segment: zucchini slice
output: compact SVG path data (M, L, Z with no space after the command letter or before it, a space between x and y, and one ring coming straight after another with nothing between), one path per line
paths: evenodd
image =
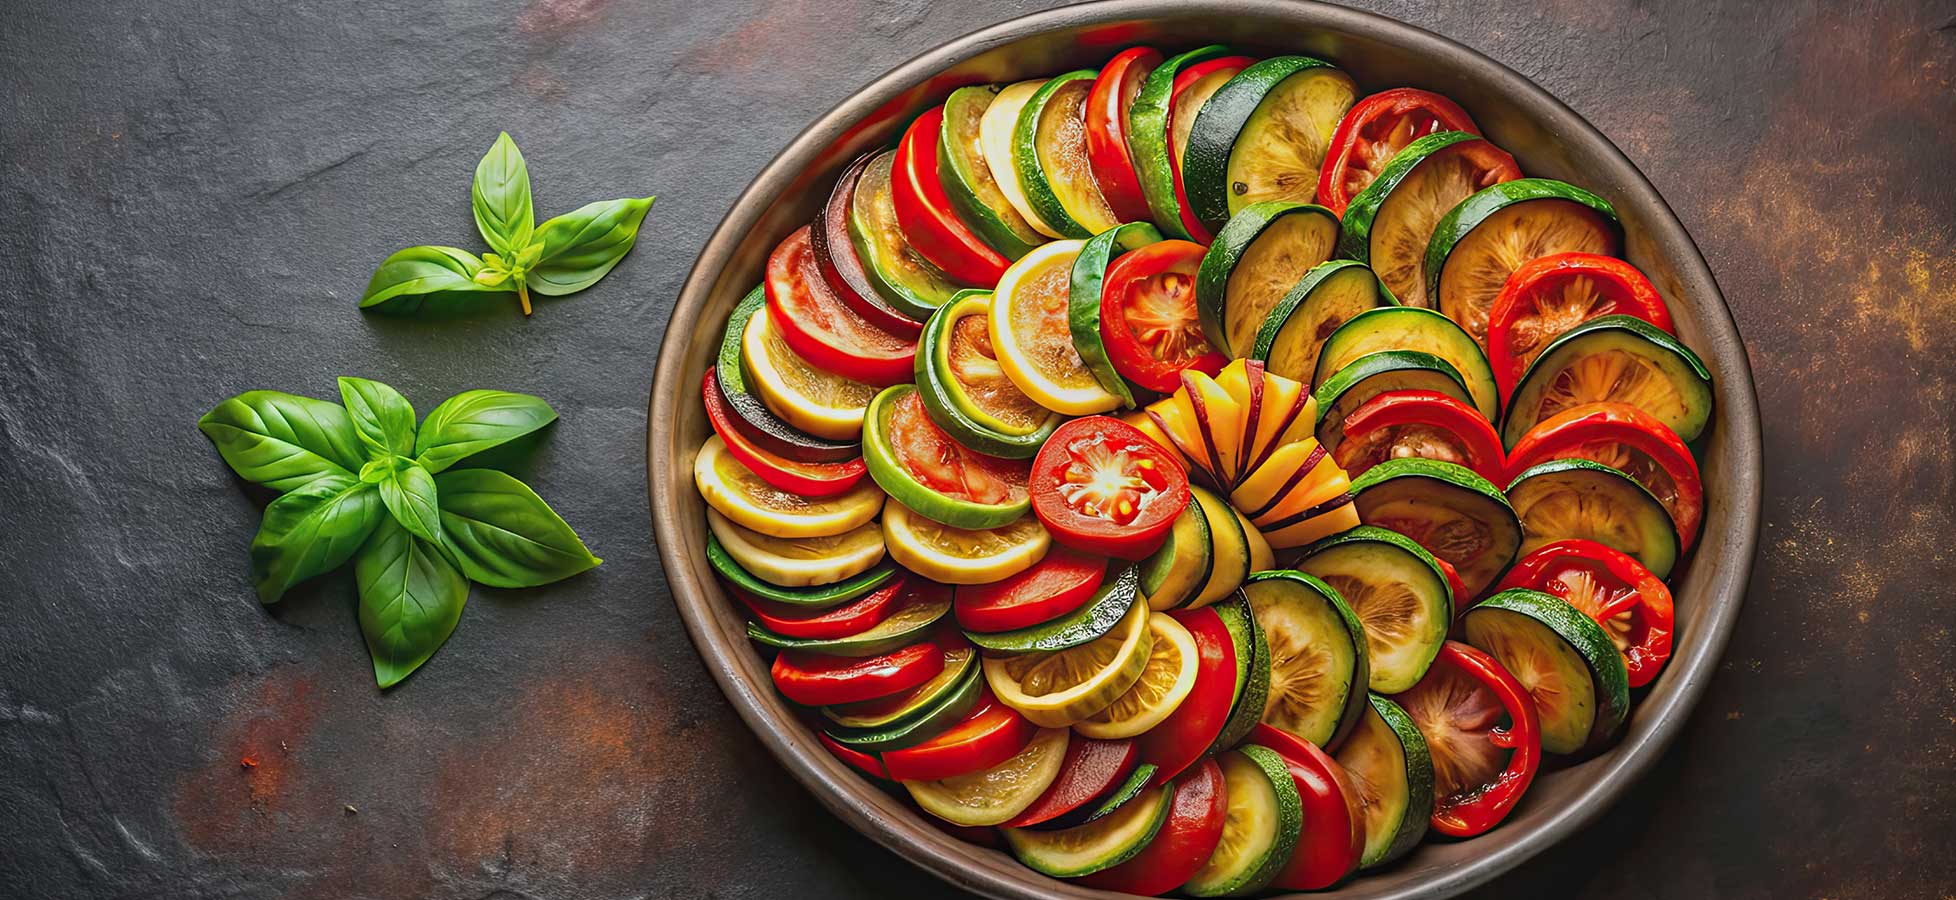
M1218 232L1197 273L1196 288L1198 311L1204 332L1212 346L1231 356L1247 355L1262 324L1276 306L1309 270L1331 258L1339 230L1338 218L1330 210L1314 204L1270 201L1247 205Z
M880 727L857 729L831 727L824 730L831 739L844 746L864 752L877 753L915 746L931 739L964 719L984 694L986 686L979 666L974 664L963 670L947 690L900 718Z
M1176 608L1196 596L1199 589L1206 585L1213 562L1212 538L1204 508L1197 502L1184 506L1171 527L1167 539L1157 551L1136 566L1139 577L1139 591L1147 600L1151 608L1158 611Z
M1031 99L1047 82L1043 79L1035 79L1014 84L1002 89L980 118L980 145L988 167L1001 193L1013 209L1038 233L1048 238L1064 237L1053 225L1043 220L1029 203L1016 155L1015 135L1020 115Z
M1393 157L1374 182L1354 196L1343 217L1339 254L1369 263L1403 305L1431 308L1433 303L1427 292L1423 269L1425 253L1436 224L1454 207L1483 187L1481 169L1458 151L1441 152L1456 145L1483 139L1468 132L1443 131L1418 138Z
M1211 754L1231 749L1244 740L1261 720L1271 683L1270 648L1265 634L1258 624L1247 597L1240 590L1214 607L1231 637L1236 660L1237 680L1230 714L1210 749Z
M1611 401L1632 405L1656 418L1688 443L1699 438L1710 420L1714 400L1709 373L1695 353L1672 336L1631 315L1612 315L1589 320L1555 339L1527 369L1512 395L1502 431L1505 445L1510 449L1535 425L1561 411L1590 402Z
M1320 264L1305 274L1268 314L1258 330L1249 356L1266 362L1266 372L1317 385L1313 374L1323 369L1321 351L1328 346L1327 338L1336 336L1355 317L1393 307L1396 301L1367 265L1353 260L1334 260ZM1376 349L1424 349L1415 347Z
M1360 864L1362 869L1375 868L1409 853L1425 834L1433 799L1433 769L1426 742L1409 715L1393 701L1373 693L1357 728L1333 757L1343 767L1358 791L1365 831L1365 845Z
M1361 356L1339 369L1314 390L1318 414L1315 435L1328 452L1334 453L1344 438L1343 425L1345 418L1366 401L1382 393L1407 389L1437 391L1471 406L1474 402L1465 379L1451 363L1431 354L1414 350L1384 350Z
M1257 62L1233 77L1198 112L1183 161L1184 187L1194 213L1212 231L1222 228L1229 217L1251 203L1271 200L1312 201L1330 136L1356 99L1356 86L1349 76L1327 62L1304 56L1279 56Z
M1306 548L1296 568L1318 577L1338 591L1363 626L1367 644L1370 691L1389 695L1409 689L1423 676L1444 643L1453 619L1453 597L1444 573L1431 554L1406 536L1375 526L1362 526L1324 539Z
M1229 51L1223 45L1207 45L1170 57L1149 73L1128 112L1127 142L1143 192L1152 213L1151 218L1172 238L1191 239L1182 223L1181 206L1177 197L1168 139L1168 121L1175 77L1187 66L1224 55Z
M810 609L831 608L859 598L884 585L898 574L894 565L885 561L866 571L835 583L804 588L782 587L755 577L736 561L710 529L707 534L706 558L717 574L739 589L760 598Z
M892 170L895 150L879 153L863 170L856 187L849 214L848 232L874 291L895 310L917 321L925 320L961 288L907 243L897 222L892 191Z
M1510 274L1523 263L1548 254L1576 251L1615 256L1620 252L1623 231L1612 206L1600 196L1566 183L1548 179L1526 178L1488 186L1460 202L1436 224L1426 249L1422 270L1431 304L1466 329L1484 347L1490 309Z
M838 728L861 733L889 728L917 717L937 707L968 679L968 671L977 666L975 649L961 644L945 650L943 669L929 681L894 695L851 703L822 707L822 714Z
M1301 799L1283 758L1265 746L1251 744L1223 754L1218 760L1224 773L1227 814L1221 839L1212 854L1180 890L1193 897L1213 897L1255 894L1269 884L1289 861L1297 846L1304 825Z
M1020 111L1012 136L1014 161L1027 202L1039 217L1065 237L1085 239L1120 224L1094 182L1085 148L1084 103L1097 73L1093 70L1080 70L1055 76L1034 92Z
M1160 231L1153 224L1136 222L1124 224L1099 233L1085 243L1074 262L1069 282L1068 321L1074 347L1089 370L1105 390L1121 399L1123 407L1132 408L1137 404L1130 386L1114 367L1108 355L1102 338L1100 310L1106 272L1114 259L1128 252L1162 240Z
M1041 407L1018 389L999 366L989 335L990 293L966 290L932 315L921 335L915 368L917 390L931 419L958 442L983 454L1005 458L1020 459L1033 457L1064 418Z
M1675 524L1661 503L1644 486L1617 469L1590 460L1562 459L1542 463L1520 473L1508 487L1508 496L1520 521L1524 536L1520 551L1525 554L1549 542L1569 538L1589 539L1631 555L1660 579L1668 578L1681 551Z
M862 658L878 656L922 640L951 609L952 591L941 589L916 591L899 601L902 605L881 622L865 631L844 637L828 639L795 638L778 634L750 621L747 627L748 636L756 642L779 649L801 651L825 655Z
M1452 320L1433 310L1417 307L1392 307L1362 312L1341 326L1326 339L1315 369L1309 376L1314 389L1357 358L1383 350L1412 350L1431 354L1448 362L1460 375L1473 405L1491 423L1498 421L1500 391L1485 353L1469 334Z
M1069 742L1067 729L1048 728L1040 730L1020 753L991 768L940 780L902 782L921 809L953 824L968 827L989 827L1008 821L1033 803L1060 774Z
M1623 659L1599 624L1560 598L1538 591L1518 588L1497 593L1466 612L1462 623L1467 642L1497 659L1529 692L1540 716L1542 748L1549 753L1570 754L1601 746L1614 736L1627 717L1629 703L1627 675Z
M1103 581L1093 597L1078 610L1064 617L1013 631L983 633L966 631L966 637L983 650L999 654L1048 653L1080 646L1098 639L1114 629L1138 600L1138 568L1129 565L1112 578Z
M715 365L717 381L732 410L741 420L754 426L756 431L749 434L769 450L787 458L816 462L841 462L860 455L859 442L822 438L801 430L778 416L748 386L745 366L744 337L751 319L765 309L765 288L757 286L736 305L729 317Z
M937 430L919 396L916 386L905 384L884 389L871 402L864 418L863 446L865 466L874 482L910 509L940 523L961 529L979 530L1007 525L1026 515L1030 508L1030 495L1023 482L1025 470L994 459L988 466L986 457L960 445L949 434L921 435L917 432ZM957 465L963 468L966 485L980 472L1002 486L1003 496L996 502L985 502L947 494L921 479L911 467L919 457L906 456L898 441L907 443L924 442L936 444L923 451L925 464L938 463L937 452L958 454Z
M1248 540L1241 521L1232 508L1222 497L1207 489L1191 484L1192 506L1199 506L1206 520L1212 547L1212 563L1206 580L1200 592L1185 605L1189 608L1198 608L1217 603L1238 588L1251 573Z
M1289 569L1253 574L1242 590L1269 646L1270 687L1261 718L1263 723L1288 731L1322 747L1335 747L1355 724L1364 704L1369 673L1365 631L1353 612L1334 588L1312 575Z
M1150 844L1167 819L1173 795L1173 784L1146 791L1111 814L1083 825L1057 831L1010 828L1001 829L1005 840L1016 858L1030 868L1052 877L1078 877L1107 869L1132 859Z
M980 129L982 118L1002 89L997 84L959 88L946 98L938 152L941 177L955 212L981 239L1007 257L1015 260L1046 240L1010 203L986 161Z
M1500 489L1472 471L1455 463L1415 458L1392 459L1375 466L1351 484L1361 521L1402 534L1454 567L1466 590L1459 603L1480 595L1517 558L1524 539L1521 522Z

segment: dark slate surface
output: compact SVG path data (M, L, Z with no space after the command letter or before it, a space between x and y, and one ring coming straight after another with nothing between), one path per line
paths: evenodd
M0 37L0 441L0 896L26 898L522 898L944 896L942 885L840 826L766 757L713 686L674 617L649 531L643 469L646 395L664 321L692 256L741 187L804 123L906 55L1035 6L996 0L642 3L572 0L432 3L28 0L11 4ZM1956 139L1956 6L1943 2L1708 4L1696 0L1375 4L1514 65L1591 118L1646 170L1697 237L1732 302L1760 375L1770 473L1761 555L1738 636L1690 731L1637 794L1590 830L1480 896L1913 898L1947 896L1956 880L1956 666L1949 623L1956 507L1951 404L1956 401L1956 203L1949 171ZM557 405L564 419L521 470L609 561L595 572L534 593L476 591L459 631L427 669L387 696L374 690L344 575L301 588L269 614L251 600L244 555L262 502L228 474L192 422L219 398L257 386L331 397L338 373L389 380L424 409L469 386L534 391ZM475 158L504 127L522 142L545 215L611 195L658 193L640 248L603 285L575 299L465 322L420 324L363 317L352 306L375 262L406 243L473 243L466 189Z

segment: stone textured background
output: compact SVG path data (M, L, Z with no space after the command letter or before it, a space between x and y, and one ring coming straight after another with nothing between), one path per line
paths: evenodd
M945 896L943 885L840 826L761 751L710 681L672 612L647 521L643 467L646 390L671 301L699 246L748 179L809 120L907 55L1038 5L1019 2L461 0L421 3L215 0L14 1L0 42L0 637L0 895L12 898L536 898ZM1482 893L1483 897L1949 898L1956 889L1956 645L1950 633L1956 501L1951 405L1956 402L1956 4L1579 0L1366 4L1468 43L1535 79L1599 125L1647 172L1697 238L1731 301L1758 371L1770 476L1759 562L1729 657L1687 733L1637 794L1585 833ZM374 376L399 386L422 410L469 386L537 392L564 417L521 470L608 563L546 591L476 591L457 634L424 671L387 696L374 690L345 575L308 584L268 613L251 600L244 554L264 499L240 487L192 424L215 401L250 387L332 396L334 374ZM353 305L375 262L407 243L474 243L466 191L475 160L502 128L517 136L532 165L541 215L613 195L659 194L638 249L601 287L540 309L445 324L362 317Z

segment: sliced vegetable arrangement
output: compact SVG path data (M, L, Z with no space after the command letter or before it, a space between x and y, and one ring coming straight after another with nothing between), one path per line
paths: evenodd
M1670 656L1678 615L1666 580L1688 559L1707 500L1692 446L1710 422L1711 377L1677 332L1662 295L1619 253L1625 235L1609 202L1572 184L1530 177L1449 97L1406 86L1365 95L1335 63L1299 55L1256 60L1214 45L1175 55L1137 46L1101 67L1011 84L961 87L847 168L810 226L787 235L768 262L766 282L736 306L701 394L715 431L694 460L709 527L706 553L772 664L773 680L839 760L905 793L921 809L1047 875L1105 889L1202 897L1323 889L1406 856L1429 834L1466 839L1495 827L1523 803L1537 771L1606 749Z

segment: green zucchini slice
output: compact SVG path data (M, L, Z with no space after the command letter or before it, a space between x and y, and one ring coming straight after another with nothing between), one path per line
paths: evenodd
M1185 605L1190 608L1200 608L1221 601L1244 582L1250 573L1249 541L1235 512L1221 496L1205 488L1191 484L1190 488L1192 496L1191 506L1199 506L1206 519L1211 541L1212 561L1207 578L1200 592Z
M1184 67L1229 53L1223 45L1208 45L1168 58L1150 73L1129 109L1127 142L1144 195L1152 212L1152 219L1172 238L1191 239L1182 222L1180 202L1177 197L1168 139L1168 121L1174 80Z
M1326 339L1340 333L1348 322L1380 307L1394 307L1395 300L1368 266L1353 260L1332 260L1314 267L1275 305L1257 331L1250 357L1266 361L1266 371L1315 386L1314 373L1322 369L1321 351L1328 346ZM1421 349L1382 347L1378 349Z
M1315 436L1328 452L1334 452L1343 441L1343 421L1364 402L1381 393L1411 389L1437 391L1472 406L1473 400L1465 379L1453 365L1435 355L1415 350L1385 350L1361 356L1339 369L1313 392L1318 412Z
M851 734L883 730L917 717L937 707L968 679L968 670L977 667L976 652L971 646L958 645L944 651L945 666L938 674L925 683L890 696L850 703L823 707L821 712L839 729L847 729Z
M1632 556L1659 578L1668 578L1681 551L1675 524L1663 506L1644 486L1616 468L1589 460L1561 459L1541 463L1520 473L1508 488L1508 496L1520 520L1524 536L1520 551L1525 554L1544 544L1567 537L1594 540Z
M1196 503L1189 503L1177 516L1164 543L1155 552L1137 565L1140 593L1146 597L1152 610L1160 611L1179 607L1196 596L1198 590L1206 584L1213 561L1213 549L1210 529L1202 507Z
M1039 217L1065 237L1085 239L1120 224L1094 182L1085 148L1084 103L1097 72L1080 70L1055 76L1031 96L1020 111L1013 133L1013 157L1027 201Z
M1198 112L1183 160L1184 187L1193 212L1212 232L1222 227L1230 216L1252 203L1263 201L1312 201L1331 133L1356 100L1356 87L1351 77L1327 62L1304 56L1278 56L1252 64L1219 89Z
M1231 749L1244 740L1261 720L1271 685L1270 648L1265 634L1259 625L1244 593L1239 590L1215 607L1231 637L1236 659L1237 678L1231 712L1209 751L1213 754Z
M746 571L726 550L710 529L707 534L706 557L712 568L732 585L754 596L773 601L811 609L830 608L857 599L882 586L896 576L897 570L892 563L885 561L864 572L836 583L804 588L781 587L767 582Z
M1342 219L1341 255L1369 263L1403 305L1429 308L1434 305L1427 293L1423 269L1425 253L1436 224L1454 207L1483 187L1480 169L1459 152L1440 152L1451 146L1483 139L1471 133L1448 131L1419 137L1396 154L1373 182L1354 196Z
M1369 671L1369 690L1388 695L1410 689L1425 673L1445 641L1453 618L1453 600L1447 579L1433 556L1411 539L1387 529L1364 525L1321 540L1306 548L1296 568L1316 576L1339 591L1365 630Z
M918 393L932 420L956 441L983 454L1012 459L1032 458L1065 417L1045 409L1024 395L1003 371L992 348L988 327L991 294L980 291L964 291L933 314L921 334L914 371Z
M1007 632L966 632L967 638L981 649L996 654L1049 653L1083 645L1104 636L1119 624L1139 598L1137 567L1127 565L1114 577L1104 581L1091 599L1078 610L1062 618Z
M1621 249L1622 229L1610 203L1589 191L1551 179L1527 178L1487 186L1459 203L1436 223L1426 250L1422 270L1431 304L1466 329L1484 347L1490 309L1510 274L1521 265L1538 257L1569 251L1615 256Z
M1030 868L1052 877L1079 877L1116 866L1138 855L1154 838L1167 819L1173 795L1173 785L1148 790L1103 818L1064 830L1043 830L1020 828L1000 829L1014 856Z
M1360 863L1362 869L1376 868L1409 853L1425 834L1433 801L1433 768L1425 740L1408 714L1393 701L1373 693L1357 728L1333 757L1346 771L1359 795L1366 840Z
M922 640L950 610L952 596L948 590L913 592L901 601L903 605L875 626L853 635L829 639L794 638L778 634L752 622L747 625L748 637L758 643L784 650L793 650L832 656L859 657L878 656Z
M925 407L924 412L901 423L895 421L918 388L907 384L885 388L871 401L865 413L863 437L864 463L872 479L887 493L912 510L934 521L957 528L977 530L1007 525L1023 517L1030 509L1029 493L1021 483L1008 482L1005 498L995 503L980 502L943 493L923 481L906 466L893 440L905 435L907 429L935 427ZM965 456L962 463L971 468L983 463L984 456ZM999 472L1011 477L1023 477L1001 465ZM972 453L960 447L957 452Z
M1362 356L1382 350L1410 350L1428 353L1447 361L1461 376L1471 396L1472 405L1491 423L1498 421L1499 390L1486 355L1472 337L1456 323L1436 311L1418 307L1392 307L1363 312L1346 322L1327 338L1314 371L1306 373L1314 388L1329 379L1331 375Z
M925 320L961 288L908 244L897 222L892 191L892 168L895 150L882 152L866 166L858 182L848 218L849 234L873 288L893 309L919 321Z
M1012 205L1001 190L985 158L980 128L983 115L1002 90L997 84L959 88L945 100L938 152L942 181L955 212L983 241L1010 259L1018 259L1046 240Z
M1401 533L1454 567L1465 588L1465 595L1456 599L1459 603L1480 595L1517 557L1524 541L1521 522L1500 489L1473 471L1451 462L1403 457L1382 462L1353 481L1351 489L1361 522Z
M1038 233L1048 238L1059 238L1063 236L1052 224L1044 221L1028 201L1016 153L1016 133L1020 115L1031 99L1047 82L1042 78L1012 84L1002 89L985 111L980 121L980 142L984 157L998 187L1010 206Z
M1253 574L1242 589L1269 647L1270 686L1260 721L1327 748L1334 747L1354 726L1363 706L1370 673L1364 628L1336 590L1315 576L1293 570L1277 570Z
M765 308L765 288L757 286L736 305L730 315L715 362L716 377L723 394L737 416L768 435L777 451L793 449L799 458L824 462L844 461L859 455L858 442L826 439L802 431L776 415L747 385L743 337L753 316Z
M1180 890L1194 897L1239 896L1253 894L1267 886L1289 861L1296 848L1304 825L1301 799L1285 762L1276 752L1260 745L1250 744L1223 754L1218 760L1224 775L1228 814L1221 839L1212 854Z
M1265 319L1307 272L1331 258L1339 228L1337 216L1326 208L1308 203L1269 201L1246 206L1219 231L1199 267L1196 282L1197 305L1202 327L1211 345L1234 357L1248 354Z
M1104 389L1120 398L1124 407L1133 408L1136 404L1132 389L1111 363L1102 338L1100 312L1105 275L1113 260L1126 253L1160 241L1161 233L1153 224L1136 222L1124 224L1099 233L1087 241L1076 258L1070 274L1068 320L1074 346L1089 371Z
M1599 401L1628 403L1652 415L1688 443L1697 439L1710 421L1714 401L1710 375L1697 355L1672 336L1634 316L1614 315L1588 320L1554 340L1525 372L1512 397L1503 427L1504 444L1510 449L1537 423L1573 406Z
M916 710L911 715L881 727L861 730L833 727L825 729L825 733L839 744L864 752L879 753L918 745L940 734L964 718L984 694L985 684L979 665L970 665L957 679L950 690L938 696L932 703Z
M1540 717L1542 749L1549 753L1572 754L1599 747L1615 735L1626 719L1629 706L1628 681L1623 659L1601 626L1562 599L1543 592L1519 588L1497 593L1466 612L1462 623L1467 642L1496 658L1530 693Z

